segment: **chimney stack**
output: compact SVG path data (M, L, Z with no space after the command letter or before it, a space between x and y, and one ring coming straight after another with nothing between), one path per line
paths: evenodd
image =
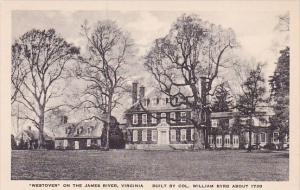
M146 87L142 86L140 88L139 94L140 92L140 94L139 98L142 99L144 98L145 94L145 88Z
M62 116L61 117L61 124L66 124L68 121L68 117L64 115Z
M137 93L138 93L137 90L138 82L134 81L132 84L132 104L135 104L137 101L138 96Z

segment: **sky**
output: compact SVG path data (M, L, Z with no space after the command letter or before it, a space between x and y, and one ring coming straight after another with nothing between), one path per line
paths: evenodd
M141 80L145 82L149 81L149 75L146 73L141 59L149 49L155 39L166 35L177 18L184 13L191 14L196 14L202 19L218 25L221 25L226 28L232 28L235 33L237 39L241 45L240 54L243 58L267 63L265 67L265 73L266 77L272 75L275 67L275 63L279 55L278 48L274 48L274 42L282 43L283 35L273 30L278 22L278 16L284 14L285 11L280 12L266 11L241 11L204 12L158 11L14 11L12 15L12 39L14 40L18 38L23 34L33 28L40 29L46 29L53 28L68 41L84 49L85 39L80 33L80 28L86 19L89 24L94 24L96 21L109 19L115 21L121 29L128 32L135 43L136 51L136 58L132 63L131 69L129 70L130 80Z

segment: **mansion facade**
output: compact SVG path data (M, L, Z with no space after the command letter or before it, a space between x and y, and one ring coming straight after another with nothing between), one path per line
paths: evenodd
M145 97L145 87L139 87L139 98L138 95L138 83L133 83L132 96L132 107L125 112L125 116L127 128L127 136L126 149L193 149L195 138L195 128L191 121L192 113L191 109L183 105L176 107L171 106L169 98L152 92ZM211 115L211 125L208 134L208 142L211 148L228 148L232 149L247 148L249 141L249 131L240 129L242 127L236 126L235 122L239 116L238 112L213 112ZM270 129L270 125L268 121L270 116L263 111L260 118L254 118L254 128L251 139L253 146L258 146L263 147L270 143L279 144L278 138L279 134L278 132ZM240 118L241 123L245 122L245 118Z

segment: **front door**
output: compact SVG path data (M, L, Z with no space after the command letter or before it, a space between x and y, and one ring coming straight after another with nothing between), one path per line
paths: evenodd
M160 130L162 129L158 130L158 144L165 145L169 144L169 130L163 129L164 130Z
M167 132L165 131L161 131L161 144L167 144Z

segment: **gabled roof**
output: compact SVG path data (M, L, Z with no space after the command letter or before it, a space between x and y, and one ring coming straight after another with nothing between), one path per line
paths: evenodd
M39 139L39 132L35 130L25 129L27 130L22 130L21 132L16 135L15 139L20 140L23 138L24 141L37 140ZM54 139L50 136L44 131L44 136L45 140L51 140Z
M103 127L103 123L102 122L94 121L86 121L88 122L72 123L67 123L60 126L55 130L55 138L90 138L101 137Z
M156 89L152 88L142 99L138 99L136 103L131 106L130 108L125 111L125 114L130 112L137 111L145 111L168 110L187 109L187 106L185 105L176 106L176 107L171 105L170 103L166 103L166 99L169 98L169 97ZM153 101L156 101L157 98L159 98L159 104L153 104ZM145 107L143 106L145 101L147 101L147 106Z

